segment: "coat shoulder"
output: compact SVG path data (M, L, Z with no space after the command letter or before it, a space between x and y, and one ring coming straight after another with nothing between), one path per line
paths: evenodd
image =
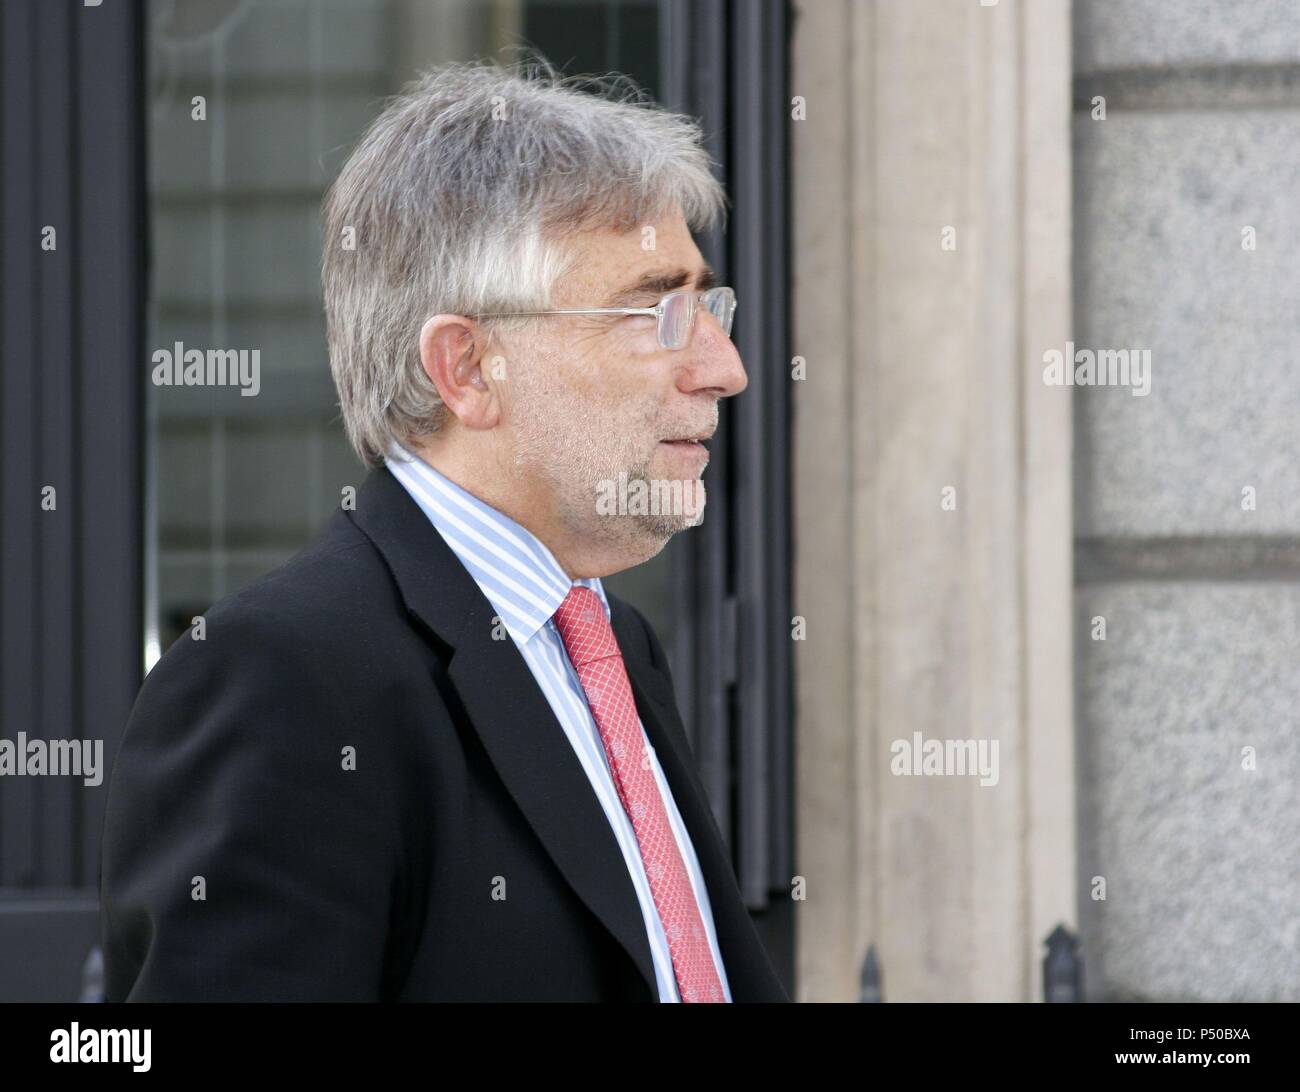
M369 633L386 618L401 620L401 597L377 549L340 511L310 543L279 565L211 605L202 615L202 641L227 636L244 645L255 645L264 652L322 657L328 662L332 650L356 650L358 641L364 644ZM196 619L169 649L154 671L179 649L196 644Z

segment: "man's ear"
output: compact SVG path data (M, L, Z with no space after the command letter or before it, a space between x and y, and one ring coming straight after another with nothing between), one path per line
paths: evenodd
M483 371L484 342L481 332L471 320L463 316L437 315L428 319L422 328L419 340L420 357L425 372L438 390L441 400L463 426L474 429L490 429L498 423L500 416L499 397Z

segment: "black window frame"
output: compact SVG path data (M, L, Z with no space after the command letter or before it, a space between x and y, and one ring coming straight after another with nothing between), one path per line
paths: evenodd
M4 374L0 390L0 503L5 575L0 593L0 732L6 737L103 740L102 782L92 788L76 777L0 777L0 1000L73 1000L80 995L86 962L99 939L99 850L108 773L143 674L142 520L144 306L146 238L142 11L135 3L87 7L75 0L7 0L0 8L0 205L4 246L0 280ZM41 509L41 490L54 486L54 510ZM54 227L56 249L42 250L41 232Z

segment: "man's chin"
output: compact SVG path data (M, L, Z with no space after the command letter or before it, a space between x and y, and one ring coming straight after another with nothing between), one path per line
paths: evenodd
M647 521L651 528L666 539L679 532L698 526L703 522L706 500L705 487L701 478L669 480L663 490L671 502L666 509L662 506L659 512L647 514Z
M603 480L597 487L597 514L616 527L620 524L637 538L654 546L657 553L673 535L702 523L706 502L704 481L698 477L656 477L623 471L614 479Z

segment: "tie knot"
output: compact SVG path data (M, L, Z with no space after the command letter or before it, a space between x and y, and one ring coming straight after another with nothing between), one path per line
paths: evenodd
M554 615L555 624L575 670L596 660L620 655L610 624L598 595L586 586L573 585Z

